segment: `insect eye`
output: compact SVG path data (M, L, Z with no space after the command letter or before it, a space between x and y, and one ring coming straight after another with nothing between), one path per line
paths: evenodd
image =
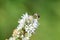
M40 15L38 15L38 18L40 18Z

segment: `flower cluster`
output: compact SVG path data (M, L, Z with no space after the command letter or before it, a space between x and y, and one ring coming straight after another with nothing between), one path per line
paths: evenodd
M28 15L26 12L26 14L22 14L24 15L20 17L23 19L19 19L18 24L19 22L19 24L15 30L13 32L12 37L11 37L8 39L6 40L29 40L32 35L38 26L38 19L33 17L32 15Z

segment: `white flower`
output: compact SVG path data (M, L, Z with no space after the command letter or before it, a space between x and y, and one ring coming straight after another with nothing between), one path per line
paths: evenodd
M16 38L14 37L10 37L9 40L16 40Z
M23 37L22 40L29 40L29 37Z
M9 40L15 40L20 37L22 40L29 40L32 35L32 32L33 34L38 26L38 20L33 18L33 16L31 16L26 13L27 14L23 14L23 16L20 16L23 18L18 21L19 24L16 29L13 33L12 37L9 38Z
M23 18L17 22L20 24L17 26L17 30L19 30L23 28L26 20L28 19L28 14L27 13L21 17Z
M22 38L25 36L21 35L21 39Z

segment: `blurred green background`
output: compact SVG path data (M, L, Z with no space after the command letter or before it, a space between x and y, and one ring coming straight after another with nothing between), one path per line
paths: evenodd
M0 0L0 40L5 40L5 39L10 37L13 31L13 29L15 29L17 27L18 23L19 22L17 22L20 17L21 19L21 15L25 13L25 12L29 12L27 13L32 14L36 12L39 14L40 14L41 17L39 21L41 25L37 28L36 32L31 38L31 40L60 40L60 0Z

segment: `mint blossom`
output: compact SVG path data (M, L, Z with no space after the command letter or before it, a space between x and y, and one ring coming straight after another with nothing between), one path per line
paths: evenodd
M12 36L8 39L6 40L30 40L30 36L31 37L34 32L35 34L35 31L38 26L38 14L35 19L34 16L30 15L27 14L29 13L25 13L25 15L24 13L22 17L21 15L21 20L20 18L18 22L19 24L15 30L13 31Z

